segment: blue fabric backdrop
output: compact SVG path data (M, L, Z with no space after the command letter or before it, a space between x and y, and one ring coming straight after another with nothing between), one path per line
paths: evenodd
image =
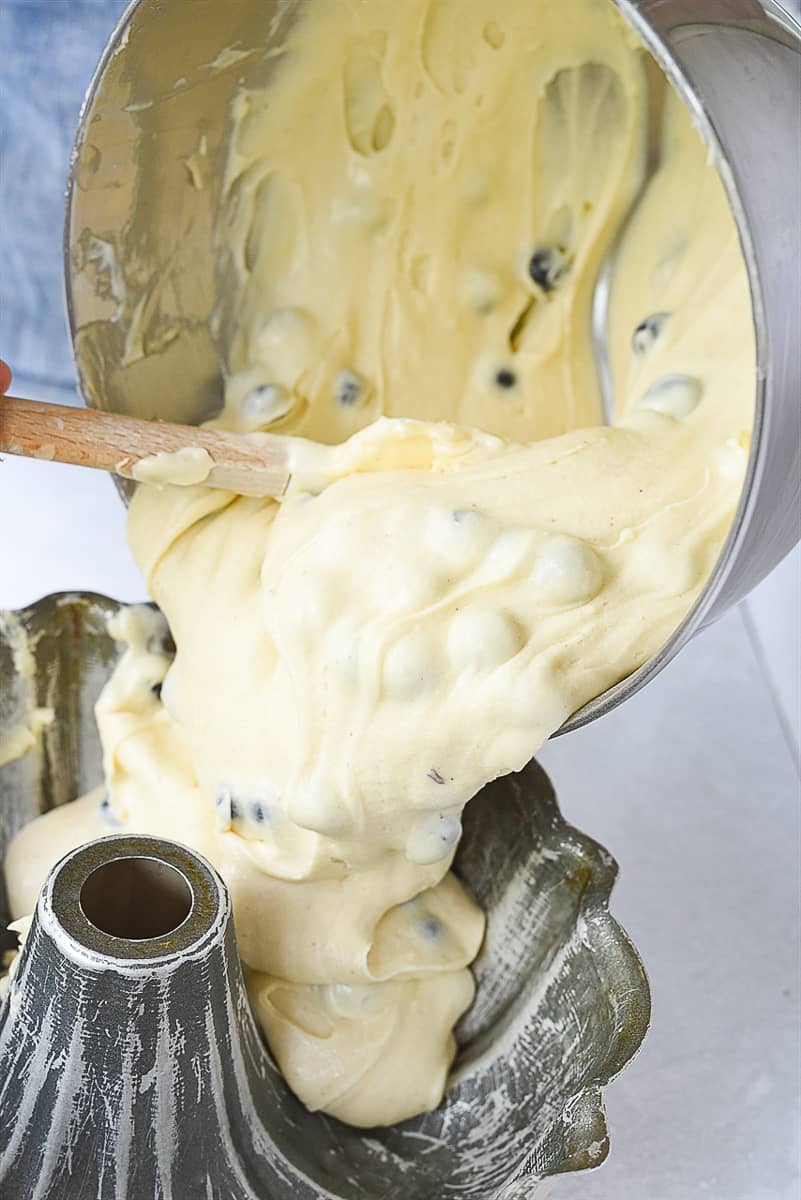
M0 0L0 275L0 356L9 359L15 368L16 390L38 395L51 389L72 389L75 375L67 331L63 294L62 241L63 208L68 159L82 98L104 45L126 4L126 0Z

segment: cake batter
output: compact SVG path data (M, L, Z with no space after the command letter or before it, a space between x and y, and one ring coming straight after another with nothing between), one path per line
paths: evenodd
M161 648L162 618L147 608L122 614L114 632L129 648L96 707L104 749L105 789L33 822L10 847L5 868L13 916L30 913L47 870L72 845L120 829L172 837L204 853L228 882L253 1005L286 1080L307 1105L362 1126L396 1122L439 1103L455 1048L452 1028L473 997L469 966L483 939L483 915L450 870L464 804L495 776L520 769L569 714L650 659L687 613L717 560L742 488L752 419L756 359L746 273L725 193L700 136L612 5L592 0L326 0L302 5L268 88L238 97L219 230L225 296L214 322L226 373L225 406L214 424L237 431L297 434L294 481L282 505L199 488L140 486L130 508L130 544L178 648L173 661ZM609 316L616 422L603 425L589 314L598 270L635 202L619 250ZM660 164L643 191L649 124L660 130Z

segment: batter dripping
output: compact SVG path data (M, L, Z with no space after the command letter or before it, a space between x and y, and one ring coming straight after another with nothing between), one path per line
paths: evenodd
M698 133L612 5L592 0L327 0L303 5L268 88L238 98L220 225L225 297L215 321L228 384L218 424L242 432L279 429L330 447L299 443L294 487L283 505L194 488L140 486L130 509L130 543L178 647L174 662L159 649L159 617L147 610L124 613L114 632L130 646L96 710L105 752L106 789L35 821L12 844L5 867L13 916L30 912L47 869L73 844L120 829L171 836L203 852L227 880L254 1007L289 1083L306 1104L362 1126L397 1121L438 1103L455 1048L451 1028L473 997L469 964L481 946L483 917L450 870L464 804L491 778L521 768L570 713L652 657L688 611L717 559L743 484L752 414L755 357L746 273L724 191ZM590 335L590 304L600 265L635 200L639 203L621 244L609 316L616 424L604 426ZM641 196L649 121L661 127L661 164Z

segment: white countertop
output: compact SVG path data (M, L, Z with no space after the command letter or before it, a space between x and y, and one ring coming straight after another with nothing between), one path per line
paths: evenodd
M562 1181L553 1191L554 1200L794 1200L801 1194L800 1146L801 1034L799 1027L799 782L796 765L775 712L773 698L738 610L704 633L645 690L614 713L575 734L550 742L539 757L552 775L565 817L609 847L622 868L611 906L641 954L653 987L653 1025L638 1056L605 1092L612 1149L608 1163L595 1173Z

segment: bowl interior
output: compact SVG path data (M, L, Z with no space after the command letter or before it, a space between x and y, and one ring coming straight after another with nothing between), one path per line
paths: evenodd
M278 60L265 52L279 42L301 8L298 0L193 0L193 22L185 22L183 5L154 0L132 3L111 39L88 92L77 135L68 190L65 237L65 265L70 322L82 392L89 406L145 417L197 423L217 412L223 395L220 355L212 330L215 318L225 320L215 229L228 148L231 103L242 88L265 88ZM731 567L754 490L762 437L762 380L760 375L751 465L739 512L715 572L693 609L657 656L569 717L560 732L568 732L611 710L651 679L706 621L732 603ZM680 3L660 6L658 12L634 0L614 0L672 79L722 166L726 161L706 109L679 64L678 48L692 39L673 37L672 24L705 31L695 18L690 22ZM743 238L758 318L759 278L735 181L723 172ZM763 575L797 536L791 533L783 550L775 547ZM133 485L116 481L125 500Z

